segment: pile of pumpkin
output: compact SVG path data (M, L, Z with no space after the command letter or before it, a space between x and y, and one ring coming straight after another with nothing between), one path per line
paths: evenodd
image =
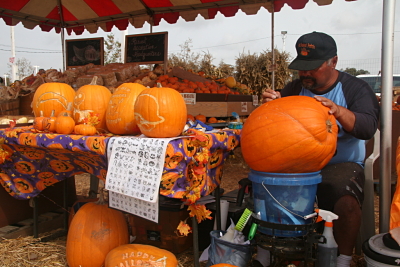
M172 77L168 75L160 75L156 81L156 82L161 84L162 86L172 88L176 90L181 93L201 93L224 94L234 94L238 95L241 94L241 90L237 90L237 83L233 77L229 77L226 79L214 81L203 81L205 82L198 81L194 82L186 79L180 79L177 77ZM244 86L247 88L247 86L243 85Z
M111 133L119 135L135 135L141 133L149 137L157 137L162 138L180 136L185 125L187 117L186 105L182 96L174 89L161 87L147 88L137 83L123 83L112 94L107 87L96 85L96 75L91 84L82 86L76 91L70 86L64 83L44 83L35 92L31 106L35 116L34 127L37 131L54 132L61 134L72 134L93 135L97 133Z

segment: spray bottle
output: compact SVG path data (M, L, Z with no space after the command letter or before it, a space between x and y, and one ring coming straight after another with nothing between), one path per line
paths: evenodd
M337 263L337 258L338 246L334 238L333 233L333 225L332 221L338 219L337 215L331 212L324 210L320 209L316 209L318 216L317 222L323 220L325 221L323 235L319 241L318 245L318 249L316 267L336 267Z

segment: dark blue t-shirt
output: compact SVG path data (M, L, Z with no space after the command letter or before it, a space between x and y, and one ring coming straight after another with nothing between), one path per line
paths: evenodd
M347 162L355 162L363 165L365 157L365 140L371 139L375 133L378 125L379 111L379 104L374 93L368 84L364 81L353 76L343 72L339 72L338 80L329 88L322 92L312 91L302 87L300 80L296 80L288 84L281 92L282 97L286 96L295 95L313 96L318 95L330 99L335 103L348 109L354 113L356 118L354 127L351 132L347 132L343 129L338 121L339 130L338 135L337 150L334 156L328 164Z

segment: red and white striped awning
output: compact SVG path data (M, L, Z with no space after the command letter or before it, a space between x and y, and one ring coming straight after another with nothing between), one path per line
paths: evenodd
M147 22L157 27L162 19L171 24L176 23L180 17L187 21L194 21L199 14L206 19L213 19L218 12L227 17L232 17L240 10L249 15L256 14L261 7L271 11L279 12L285 3L294 9L302 9L309 0L194 0L0 0L0 16L8 26L13 26L21 22L27 29L32 29L38 25L42 30L47 32L54 29L58 34L64 27L69 35L73 32L78 35L82 34L85 29L91 33L96 33L99 27L106 32L110 32L114 26L121 30L125 30L129 23L136 28L141 28ZM319 5L326 5L331 4L332 0L312 0Z

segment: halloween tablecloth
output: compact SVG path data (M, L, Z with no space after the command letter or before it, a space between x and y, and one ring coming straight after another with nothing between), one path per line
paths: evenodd
M107 170L107 144L112 136L97 136L65 135L50 133L39 133L30 127L21 127L12 129L4 129L0 131L0 183L10 195L17 199L28 199L36 196L47 187L74 175L85 173L92 174L105 181ZM189 138L176 139L171 141L167 148L163 174L160 186L160 194L172 198L186 198L194 202L202 196L208 195L220 184L223 171L223 164L230 152L239 145L240 135L240 130L219 130L218 132L208 133L192 130Z

